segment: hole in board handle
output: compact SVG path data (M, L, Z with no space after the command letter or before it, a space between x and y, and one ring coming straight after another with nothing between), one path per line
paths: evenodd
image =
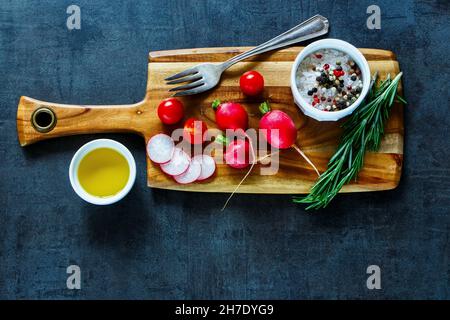
M50 109L46 107L40 107L34 111L31 117L31 121L33 126L35 130L41 133L45 133L49 132L55 127L57 118L56 117L55 113Z

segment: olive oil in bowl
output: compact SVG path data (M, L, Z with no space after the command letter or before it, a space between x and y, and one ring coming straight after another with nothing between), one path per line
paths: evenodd
M78 170L78 179L80 184L85 191L90 194L97 197L108 197L113 196L120 192L126 185L130 174L130 169L126 158L116 150L109 148L99 148L91 151L81 159Z
M84 145L77 151L72 159L69 169L69 179L74 190L83 200L96 205L109 205L119 201L129 193L135 181L136 175L136 165L133 157L130 151L123 145L116 141L108 139L96 139Z

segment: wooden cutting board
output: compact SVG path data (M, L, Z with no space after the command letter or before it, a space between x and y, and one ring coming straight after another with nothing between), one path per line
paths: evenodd
M146 143L152 135L161 132L170 133L174 127L169 128L161 124L156 112L158 104L161 100L170 96L163 78L202 62L221 62L250 48L239 47L237 48L215 48L193 49L151 52L149 56L147 89L145 98L137 104L114 106L80 106L59 104L40 101L26 97L21 97L18 108L17 119L17 128L20 145L24 146L45 139L69 135L108 132L130 132L143 136ZM340 122L319 122L305 116L294 104L289 82L291 65L302 47L294 47L261 55L235 65L223 74L221 83L215 89L199 95L181 98L185 106L186 117L195 117L206 122L209 128L215 128L214 113L210 103L215 99L233 101L241 103L247 108L250 116L250 127L257 128L260 117L258 110L259 103L269 99L273 109L280 109L292 116L298 129L297 143L316 165L321 172L325 170L329 159L335 150L341 134ZM357 192L394 189L398 184L400 179L403 159L403 106L397 103L393 108L379 153L366 153L364 169L360 172L358 181L344 187L342 192ZM270 193L293 194L307 193L318 176L294 150L283 150L280 155L280 169L276 175L260 175L259 164L237 192L246 193ZM211 192L232 192L247 170L232 169L225 165L219 165L215 175L204 182L185 185L179 185L171 178L162 173L158 166L154 165L147 157L147 170L148 186L156 188L190 191ZM390 72L392 77L399 72L399 65L394 54L389 51L374 49L361 49L373 72L377 70L382 80ZM259 71L265 78L265 89L263 97L256 99L248 99L239 91L239 78L242 73L250 69ZM52 110L56 117L56 125L49 132L41 133L36 130L31 121L34 110L45 106Z

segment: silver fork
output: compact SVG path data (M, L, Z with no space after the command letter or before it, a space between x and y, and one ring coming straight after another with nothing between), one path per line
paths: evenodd
M177 91L174 96L192 95L204 92L216 86L220 80L222 73L231 66L238 62L255 55L287 46L326 34L329 28L329 23L327 19L320 15L315 15L302 23L282 34L250 50L235 56L228 60L220 64L204 63L185 70L169 77L165 79L168 85L183 83L188 82L186 84L172 88L168 91Z

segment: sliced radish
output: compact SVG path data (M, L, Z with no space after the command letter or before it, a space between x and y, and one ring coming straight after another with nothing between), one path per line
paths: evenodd
M172 176L176 176L181 174L185 172L189 167L191 160L189 155L181 149L179 148L174 148L173 154L172 157L169 162L161 164L160 166L163 171L168 174Z
M191 183L197 180L201 173L201 169L202 169L200 162L196 159L192 159L188 169L183 173L180 175L174 176L175 181L181 184L186 184Z
M204 180L212 176L214 173L216 169L216 164L214 160L211 156L207 155L198 155L194 157L193 156L193 160L197 160L201 165L201 173L199 177L196 179L199 181Z
M161 164L162 163L166 163L170 161L173 155L175 146L173 140L170 136L161 133L154 136L150 139L147 145L147 153L149 157L153 162Z

